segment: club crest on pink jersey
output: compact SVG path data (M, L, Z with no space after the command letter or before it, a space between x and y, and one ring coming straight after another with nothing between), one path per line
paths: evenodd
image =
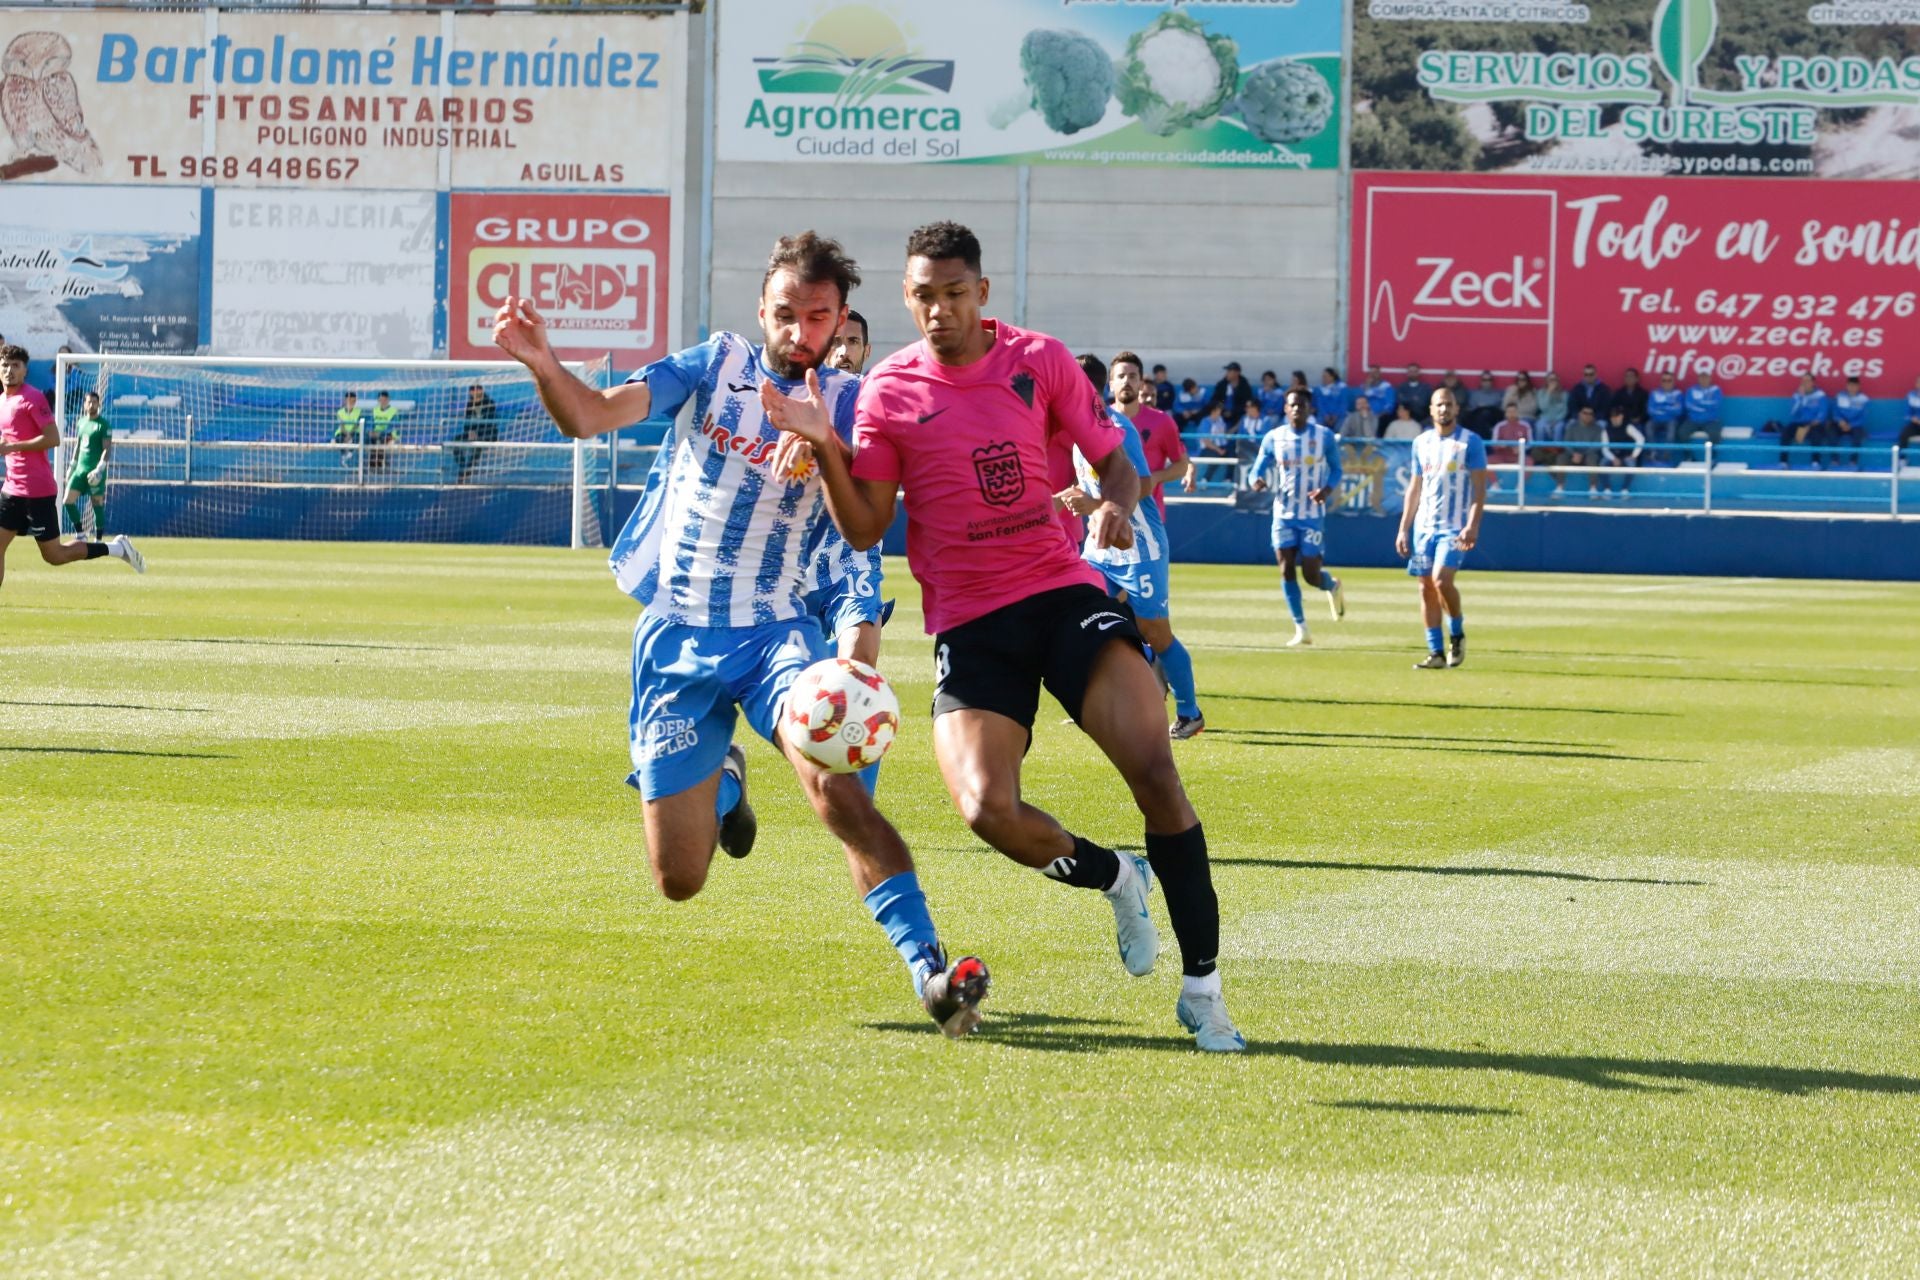
M1019 501L1027 484L1017 448L1011 441L987 446L973 450L972 456L980 492L985 501L996 506L1010 507Z

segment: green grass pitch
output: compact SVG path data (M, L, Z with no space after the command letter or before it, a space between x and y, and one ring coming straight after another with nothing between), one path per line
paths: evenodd
M905 566L888 564L901 605L882 658L910 713L879 796L915 851L945 940L993 965L988 1023L967 1043L939 1038L775 755L750 747L761 845L685 905L661 901L645 875L638 802L622 785L630 606L594 554L485 548L153 542L145 578L112 564L47 569L16 546L0 604L0 1276L1042 1276L1496 1274L1914 1275L1920 1268L1920 594L1911 585L1465 574L1470 665L1421 673L1414 589L1402 574L1353 571L1343 624L1310 592L1316 647L1295 653L1272 571L1179 566L1174 621L1196 655L1209 731L1177 751L1214 852L1229 1002L1252 1047L1243 1058L1202 1057L1173 1022L1178 954L1140 981L1119 969L1106 906L989 853L961 827L935 775L925 714L933 664ZM1094 838L1138 847L1140 830L1117 781L1049 703L1027 766L1027 796Z

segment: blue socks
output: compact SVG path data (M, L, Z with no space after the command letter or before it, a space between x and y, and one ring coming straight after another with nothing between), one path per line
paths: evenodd
M1304 625L1304 613L1301 588L1297 580L1289 578L1283 580L1283 592L1293 620L1297 625Z
M877 762L858 772L857 777L870 799L875 796L877 789L877 782L882 762Z
M1320 576L1320 589L1327 593L1331 594L1338 584L1334 576L1322 569Z
M720 773L715 808L717 818L724 818L736 808L742 798L742 789L739 781L723 769Z
M865 895L864 903L910 969L916 996L922 995L927 979L942 968L936 932L925 899L914 872L908 871L890 877Z
M1449 635L1454 638L1461 638L1464 634L1464 615L1454 615L1449 618Z
M1426 628L1427 644L1431 653L1444 653L1443 631L1439 626Z
M1166 651L1160 655L1170 685L1175 697L1177 714L1184 717L1197 717L1200 713L1197 701L1196 681L1191 656L1177 636Z

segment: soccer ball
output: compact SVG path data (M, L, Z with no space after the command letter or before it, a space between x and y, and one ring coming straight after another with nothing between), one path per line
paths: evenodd
M802 672L788 692L782 717L788 739L810 759L832 773L853 773L878 762L892 745L899 725L899 701L887 680L872 667L855 660L837 657L819 661Z

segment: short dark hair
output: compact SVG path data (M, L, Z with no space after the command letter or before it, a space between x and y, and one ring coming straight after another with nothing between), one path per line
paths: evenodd
M357 398L357 392L351 389L343 390L343 398Z
M1156 363L1152 368L1152 372L1157 373L1163 373L1167 371L1167 366Z
M1296 397L1304 399L1311 409L1312 403L1312 392L1306 388L1297 385L1289 387L1283 396L1283 405L1290 405Z
M846 319L848 323L857 323L862 331L862 340L866 341L870 335L870 328L864 316L856 310L849 308Z
M762 295L772 276L781 270L791 270L804 285L826 282L836 284L843 304L851 290L862 282L859 269L838 241L808 230L793 236L783 236L776 241L768 259L762 282Z
M8 344L0 347L0 362L17 361L28 364L29 357L25 348L16 344Z
M1108 367L1098 356L1088 353L1076 357L1077 363L1095 387L1104 390L1107 382Z
M1115 354L1110 363L1110 368L1129 363L1133 365L1137 371L1144 371L1145 367L1140 357L1135 353L1129 350L1123 350Z
M381 398L391 398L389 390L382 390L376 394Z
M906 252L908 258L923 257L933 260L960 259L972 272L979 273L981 269L981 249L979 241L972 231L964 225L948 220L943 220L919 226L910 233L907 241Z

